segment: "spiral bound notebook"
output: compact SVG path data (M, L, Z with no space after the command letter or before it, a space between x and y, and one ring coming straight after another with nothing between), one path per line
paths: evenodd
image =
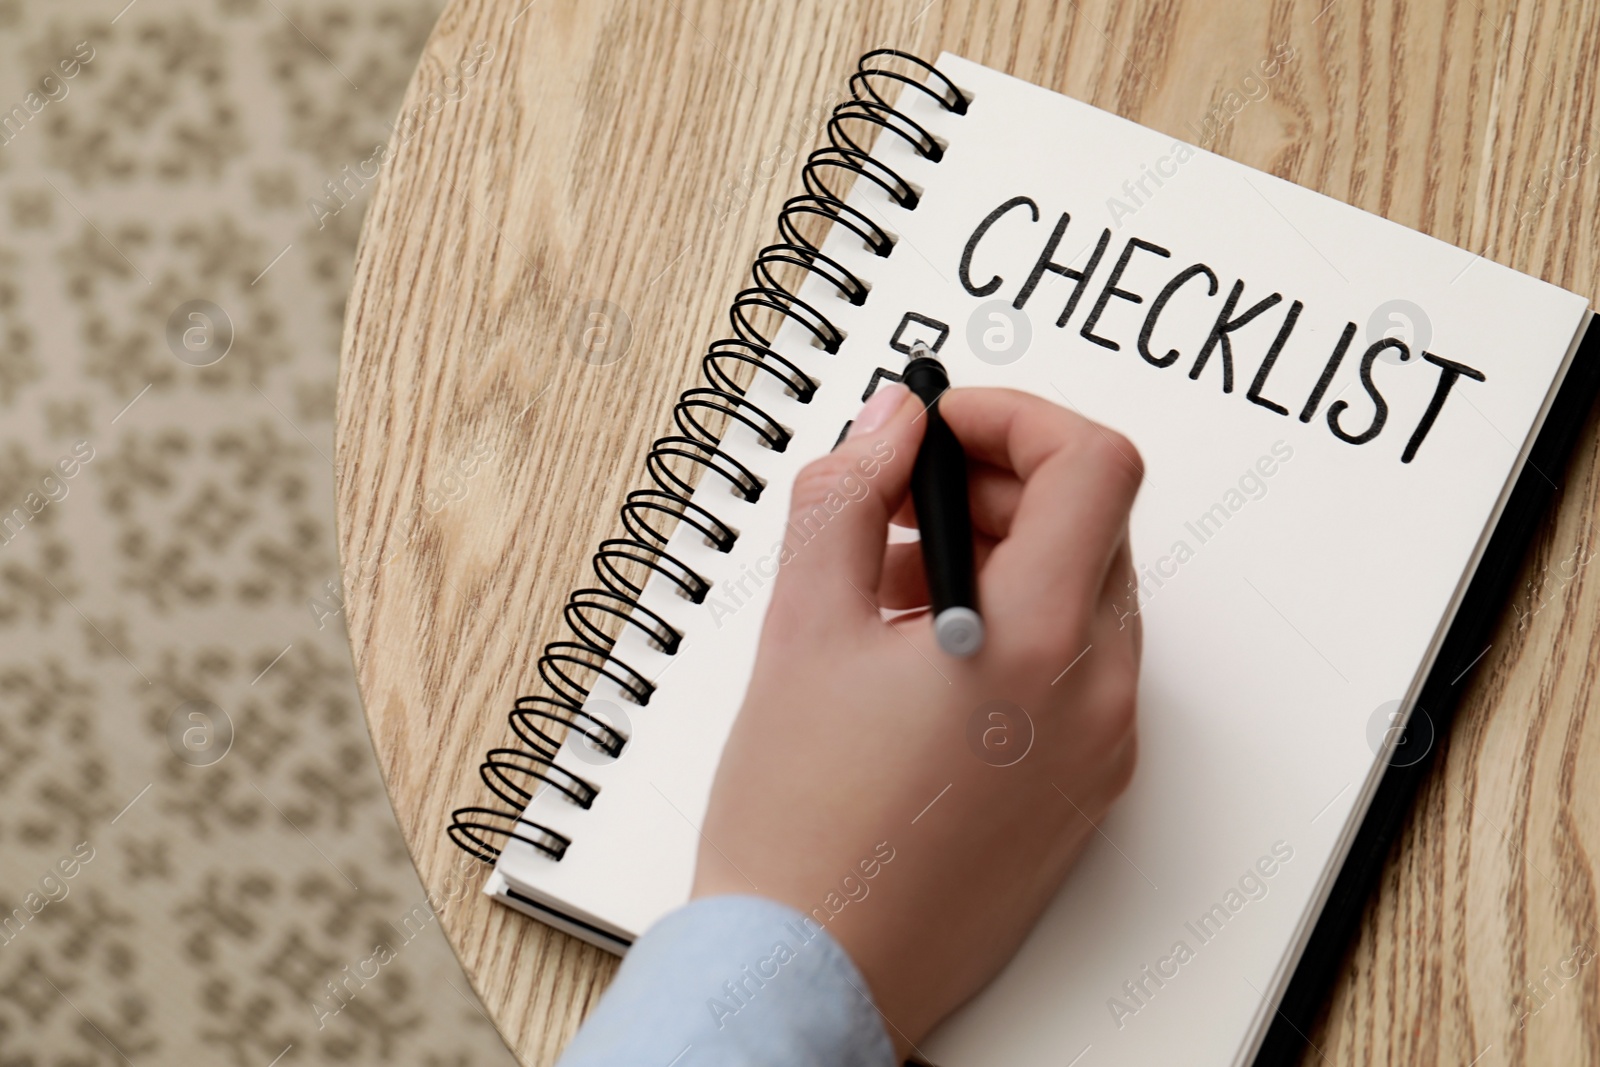
M1148 468L1130 528L1140 578L1122 610L1142 613L1141 761L1133 782L1014 961L918 1050L939 1066L1287 1062L1296 1056L1370 887L1497 611L1595 393L1600 354L1580 344L1590 317L1582 297L1084 104L946 54L934 66L882 50L865 56L779 225L780 241L757 255L753 285L732 298L733 335L705 355L706 386L684 393L613 538L594 557L595 587L574 592L564 614L574 637L549 645L539 667L550 692L519 699L511 721L518 743L489 753L482 778L510 808L463 808L449 831L458 843L496 865L488 889L501 901L614 952L687 898L713 771L750 674L796 470L833 447L867 394L899 371L915 339L936 349L957 385L1011 386L1068 405L1129 436Z

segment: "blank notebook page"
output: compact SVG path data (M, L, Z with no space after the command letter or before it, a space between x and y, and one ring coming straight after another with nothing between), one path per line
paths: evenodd
M759 502L746 503L710 474L694 499L741 533L727 555L680 526L667 549L718 587L701 606L652 580L641 601L686 634L681 651L669 657L626 627L617 654L659 686L646 708L629 703L603 678L590 698L626 710L629 744L614 762L566 747L560 760L601 790L589 811L545 791L528 814L573 839L559 863L512 842L495 881L630 939L687 898L712 775L750 674L795 471L833 446L878 369L905 366L890 339L934 338L948 326L939 350L955 386L1011 386L1071 407L1129 437L1148 471L1130 524L1144 634L1137 774L1019 954L1001 975L919 1048L938 1065L1230 1063L1250 1056L1384 767L1392 711L1410 706L1574 343L1586 309L1581 298L1451 246L1078 102L946 54L936 66L973 98L962 116L911 90L896 105L949 147L935 164L886 134L873 152L922 192L911 211L859 179L848 201L899 238L886 259L836 225L823 250L873 286L859 308L813 277L800 294L849 335L835 356L787 322L773 345L822 384L807 406L759 374L749 397L795 433L781 455L736 425L723 447L768 482ZM1415 353L1389 348L1364 361L1395 308L1407 309ZM953 789L918 824L884 829L893 846L963 801ZM1010 315L1065 214L1070 217L1018 315ZM1238 318L1275 293L1280 298L1205 347L1218 323ZM1355 324L1341 362L1317 389L1349 323ZM1450 385L1428 426L1426 417L1446 377Z

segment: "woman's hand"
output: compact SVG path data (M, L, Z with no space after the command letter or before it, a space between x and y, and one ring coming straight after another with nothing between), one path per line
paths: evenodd
M941 412L967 451L986 645L975 657L958 661L938 649L927 612L887 622L879 611L927 605L918 545L887 545L891 518L913 523L907 487L925 421L921 403L900 385L875 394L838 450L806 467L795 483L785 549L748 694L721 759L705 823L693 895L745 893L770 897L813 916L846 949L867 981L899 1056L984 985L1014 954L1134 769L1135 696L1140 650L1138 615L1118 610L1133 580L1126 521L1143 472L1135 451L1124 438L1046 400L1004 389L956 389L941 398Z

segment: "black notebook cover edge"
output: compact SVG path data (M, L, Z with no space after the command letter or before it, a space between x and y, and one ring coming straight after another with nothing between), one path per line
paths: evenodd
M1434 765L1438 744L1448 732L1460 700L1490 642L1530 546L1559 490L1550 480L1564 473L1600 390L1600 316L1586 321L1586 330L1520 474L1418 698L1417 711L1425 711L1429 724L1426 755L1405 766L1391 766L1384 774L1255 1057L1254 1067L1289 1067L1301 1062L1312 1032L1355 937L1368 902L1393 845L1406 826L1417 792ZM1400 743L1423 742L1408 725Z

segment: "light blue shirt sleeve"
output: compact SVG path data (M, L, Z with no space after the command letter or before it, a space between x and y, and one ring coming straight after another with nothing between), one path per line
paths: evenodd
M665 916L630 948L615 979L560 1060L560 1067L894 1067L893 1051L886 1028L852 959L815 920L779 903L759 897L730 895L699 899Z

